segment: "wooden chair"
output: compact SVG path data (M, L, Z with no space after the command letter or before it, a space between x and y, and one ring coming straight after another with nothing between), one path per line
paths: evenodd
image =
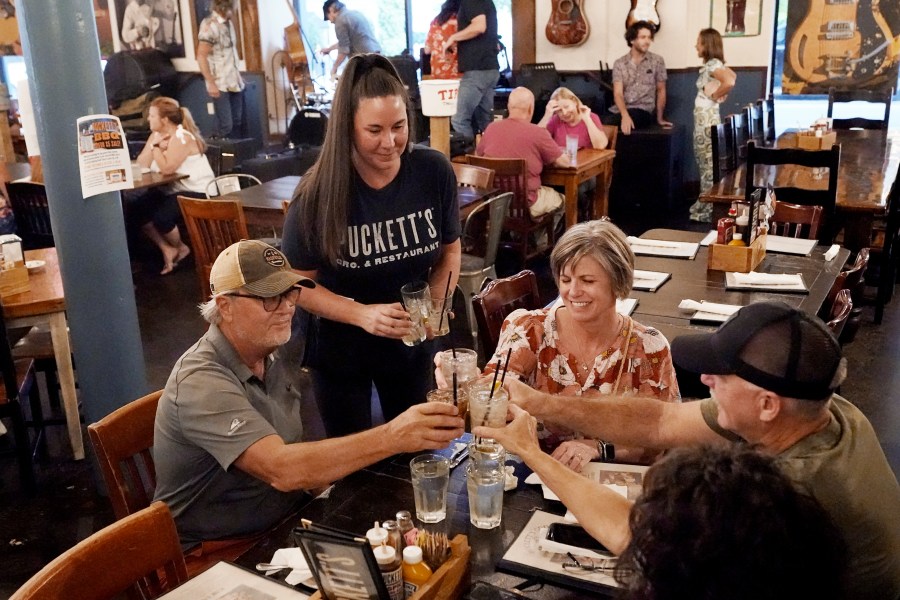
M768 145L773 145L776 140L775 113L774 96L770 95L764 100L762 100L763 104L765 119L765 140Z
M233 193L252 186L261 185L262 182L254 175L239 173L227 174L218 176L207 185L206 192L207 198L213 198Z
M734 154L738 164L745 162L747 157L747 143L750 139L749 125L743 113L736 113L726 117L731 121L732 129L734 136Z
M32 182L10 182L6 184L9 202L15 217L17 234L22 240L22 245L24 250L52 247L55 246L50 219L48 199L44 184Z
M157 502L102 529L66 551L48 564L11 595L11 600L54 600L59 598L76 597L82 600L106 600L126 594L131 598L154 598L186 581L188 577L174 521L166 504Z
M835 214L838 174L841 150L840 145L836 144L830 149L813 151L794 148L760 148L751 140L747 145L747 156L745 188L745 200L749 203L754 190L766 187L758 185L755 175L755 166L765 166L778 167L781 171L788 168L797 169L795 177L789 177L791 181L807 177L815 179L816 175L813 169L828 169L827 189L811 189L788 186L775 188L775 196L780 200L802 205L819 205L823 208L818 238L822 243L831 244L834 239L837 229ZM806 167L806 172L796 167Z
M151 450L153 444L155 416L162 389L132 402L114 411L99 421L88 426L88 432L101 468L116 519L122 519L150 505L156 488L156 476L155 465Z
M473 165L453 162L452 165L457 181L457 185L462 187L485 188L492 188L495 174L493 170L480 167Z
M734 133L732 121L727 119L721 123L711 126L710 136L712 145L713 165L713 180L714 184L720 180L723 176L735 170L737 166L737 160L734 151Z
M209 277L213 262L225 248L241 240L250 238L241 203L237 200L221 199L223 200L196 199L178 195L178 201L193 248L199 285L202 299L206 300L210 296Z
M462 231L463 249L458 286L464 296L469 325L473 338L477 337L477 326L471 300L482 288L487 280L497 279L495 264L501 236L512 196L510 191L481 202L467 217ZM472 248L484 248L484 253L474 254ZM488 216L486 224L484 218L486 211Z
M472 298L472 303L485 357L489 360L496 350L503 321L514 310L522 308L532 310L542 307L535 273L529 270L523 270L515 275L490 282L481 292Z
M34 391L34 378L33 361L29 359L14 360L10 347L5 320L0 306L0 369L2 367L3 385L0 389L0 417L9 419L11 423L11 431L15 444L14 451L4 453L14 453L18 462L20 479L24 490L30 495L36 491L36 485L29 437L21 405L21 398L30 396Z
M527 187L527 165L525 159L511 159L491 158L472 155L467 155L467 163L490 169L495 172L494 184L500 191L513 193L505 228L511 235L501 242L503 246L511 249L519 255L521 265L531 258L549 252L555 242L555 212L543 215L537 219L532 219L529 210ZM546 243L539 246L533 241L541 231L546 232Z
M776 201L774 205L774 213L770 221L770 234L797 238L812 239L817 239L818 230L823 209L821 206L807 206Z
M870 250L873 257L873 264L874 268L869 271L871 275L866 278L866 284L877 288L873 300L875 307L875 314L874 323L879 324L883 321L884 307L892 298L898 272L898 263L900 263L900 168L887 198L888 213L882 227L877 228L874 232Z
M858 128L874 130L888 130L888 125L893 93L893 89L871 90L837 90L831 87L829 91L827 116L833 119L833 129L845 129ZM883 117L874 119L858 117L846 118L832 118L835 104L853 103L851 102L864 102L872 104L884 104Z
M830 328L832 332L843 344L842 335L849 317L853 308L853 303L850 290L844 289L837 294L830 313L829 318L826 324Z
M743 114L748 126L749 139L753 141L760 146L765 146L765 135L762 109L757 103L750 103L743 110Z
M601 127L608 139L607 149L611 150L615 150L616 148L617 141L619 129L616 125L610 125L602 124Z

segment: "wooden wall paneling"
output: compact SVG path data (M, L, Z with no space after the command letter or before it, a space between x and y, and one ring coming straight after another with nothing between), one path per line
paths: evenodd
M535 0L512 0L513 38L512 44L513 54L513 70L518 71L521 65L536 62L536 51L535 47L536 31L536 22Z

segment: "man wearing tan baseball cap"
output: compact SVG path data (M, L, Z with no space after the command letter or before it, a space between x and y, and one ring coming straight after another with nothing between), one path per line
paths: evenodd
M303 287L315 287L312 281L292 271L282 252L260 241L244 240L222 251L210 272L211 299L199 307L210 326L206 334L177 361L160 400L155 423L154 454L158 482L154 499L165 501L172 511L186 555L206 555L216 540L242 540L275 526L310 498L307 490L319 489L357 470L397 453L442 448L463 432L463 422L453 405L438 403L417 404L386 424L350 436L302 443L301 399L292 362L285 357L295 306ZM227 559L229 555L218 553L214 558Z

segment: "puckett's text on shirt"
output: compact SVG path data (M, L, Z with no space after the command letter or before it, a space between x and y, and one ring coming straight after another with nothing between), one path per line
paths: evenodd
M339 266L354 268L365 266L378 265L433 251L439 248L438 232L434 222L433 209L426 209L388 220L365 224L348 226L347 232L346 259L337 261Z

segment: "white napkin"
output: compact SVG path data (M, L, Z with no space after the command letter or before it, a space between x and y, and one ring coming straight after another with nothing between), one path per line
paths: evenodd
M633 246L657 247L675 249L682 248L682 243L651 239L643 239L632 236L628 236L627 241Z
M275 551L270 562L273 564L290 566L292 570L284 581L290 585L295 585L299 583L304 582L312 577L312 573L300 548L283 548ZM265 572L266 576L279 570L269 570Z
M721 315L732 315L744 306L707 302L703 301L699 302L689 299L683 299L679 305L679 309L687 311L698 311Z
M839 252L840 248L839 244L833 244L830 248L824 255L824 259L829 262L833 260Z
M717 230L711 230L700 242L700 246L707 246L715 242L718 234Z
M792 286L803 285L803 281L800 274L774 274L754 272L744 273L739 273L735 272L733 275L735 283L742 285L770 286L774 285L782 286Z

